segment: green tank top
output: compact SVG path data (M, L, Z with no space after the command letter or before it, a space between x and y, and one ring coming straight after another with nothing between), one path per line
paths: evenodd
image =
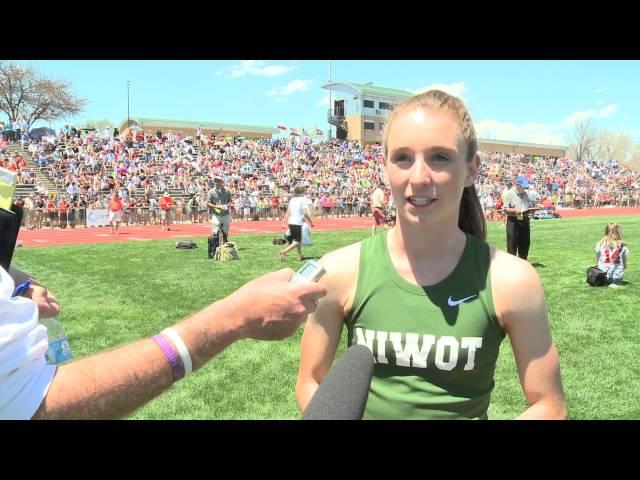
M500 345L505 335L496 318L491 290L489 245L474 236L468 235L463 253L458 264L449 276L434 286L420 286L403 279L393 265L387 247L387 234L383 233L362 241L357 287L352 308L346 320L348 331L348 344L363 344L371 350L375 360L374 373L364 415L364 419L486 419L493 385L493 378Z

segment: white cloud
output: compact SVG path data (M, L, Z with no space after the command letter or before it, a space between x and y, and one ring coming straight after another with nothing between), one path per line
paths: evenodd
M226 67L216 72L216 76L224 75L228 79L238 78L246 75L265 76L270 77L282 75L294 69L296 67L281 65L265 65L265 61L248 60L246 61L241 61L239 65L234 65Z
M605 118L610 116L614 114L617 110L617 104L611 104L599 110L594 110L578 111L571 114L566 117L562 120L562 125L566 127L570 127L574 125L578 121L584 120L588 118Z
M589 118L606 118L615 114L618 110L618 104L610 104L598 109L592 109L574 112L567 116L557 123L545 124L529 122L521 125L511 122L503 122L492 119L485 120L475 123L476 134L479 138L528 143L535 143L557 145L567 145L567 137L573 131L575 122ZM619 120L623 122L626 116Z
M316 106L321 107L325 106L329 106L329 94L327 93L326 95L317 102L316 101Z
M615 104L611 104L604 108L599 111L597 116L603 118L608 117L614 114L617 110L617 105Z
M565 141L565 132L556 125L548 125L536 123L527 123L523 125L518 125L511 122L502 122L495 120L484 120L475 124L476 133L479 138L492 139L507 141L518 141L528 143L535 143L559 145L564 145Z
M267 96L274 97L283 97L291 95L293 93L300 91L307 91L313 82L310 80L303 80L297 79L290 82L286 85L282 87L278 87L271 90L267 92Z
M451 84L431 84L427 86L413 90L413 94L418 94L431 89L436 89L457 97L464 100L463 94L468 91L468 89L463 82L459 82Z
M603 87L598 88L593 92L597 94L605 92L609 88L608 86L605 86Z
M562 122L563 125L568 127L573 125L575 122L584 120L588 118L596 116L597 112L596 110L588 110L584 111L578 111L571 114L564 118Z
M596 104L601 105L605 103L605 101L601 99L596 102L598 103Z

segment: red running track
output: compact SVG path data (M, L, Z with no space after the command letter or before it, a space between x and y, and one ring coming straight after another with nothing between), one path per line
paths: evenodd
M109 243L127 241L146 241L156 239L180 239L209 236L211 229L211 224L174 224L170 231L162 231L161 225L145 226L121 226L120 230L118 235L111 235L109 227L80 228L27 230L21 228L18 239L19 243L24 247L84 244ZM231 223L230 235L252 234L273 232L280 236L285 232L286 226L283 221L270 221L266 220L251 222L235 221ZM358 217L354 218L338 218L318 219L314 220L314 231L338 230L346 230L371 226L373 221L372 217ZM609 208L569 210L559 210L561 217L608 216L640 215L640 206L631 208Z
M608 208L583 209L559 209L558 212L562 218L599 216L617 216L636 215L640 215L640 207L630 207L622 208L618 207L614 208Z
M18 240L23 247L107 243L130 241L146 241L156 239L182 239L208 236L211 232L211 224L192 224L174 224L169 231L162 231L161 225L133 226L121 226L117 235L110 233L110 227L74 228L58 229L20 230ZM282 237L287 228L285 222L264 220L247 222L239 221L231 221L230 236L273 232ZM334 230L347 230L355 228L370 227L373 221L372 217L358 217L354 218L339 218L315 219L313 231Z

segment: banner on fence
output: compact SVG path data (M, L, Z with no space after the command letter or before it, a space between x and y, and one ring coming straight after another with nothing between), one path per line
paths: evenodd
M108 215L108 209L87 209L86 226L106 226L109 224Z

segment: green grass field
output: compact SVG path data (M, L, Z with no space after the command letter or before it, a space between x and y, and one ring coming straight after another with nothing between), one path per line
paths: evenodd
M571 419L640 419L640 402L635 398L640 389L640 363L638 357L640 310L640 275L634 261L634 254L640 246L640 217L600 217L545 220L532 222L532 245L529 260L536 266L544 285L553 336L560 352L563 379ZM214 301L227 295L247 281L263 273L287 266L295 268L301 265L292 254L287 262L277 260L278 247L271 244L272 234L233 237L240 247L240 261L219 263L206 260L206 238L198 239L199 249L182 251L174 249L174 241L125 242L116 244L18 249L13 259L16 266L32 273L55 292L63 307L59 320L66 326L74 356L79 358L154 334ZM247 340L234 344L206 366L130 416L135 419L296 419L300 417L295 401L294 388L299 356L301 329L292 338L279 342L261 342ZM630 253L625 287L617 290L589 287L585 281L585 269L594 264L593 246L602 236L606 221L621 222ZM492 419L512 419L526 408L509 342L507 338L502 346L495 378L496 383L489 414ZM314 245L304 249L306 257L318 258L332 249L358 241L369 234L368 228L338 232L313 232ZM505 227L500 224L490 224L488 242L505 250ZM342 341L339 353L346 347Z

